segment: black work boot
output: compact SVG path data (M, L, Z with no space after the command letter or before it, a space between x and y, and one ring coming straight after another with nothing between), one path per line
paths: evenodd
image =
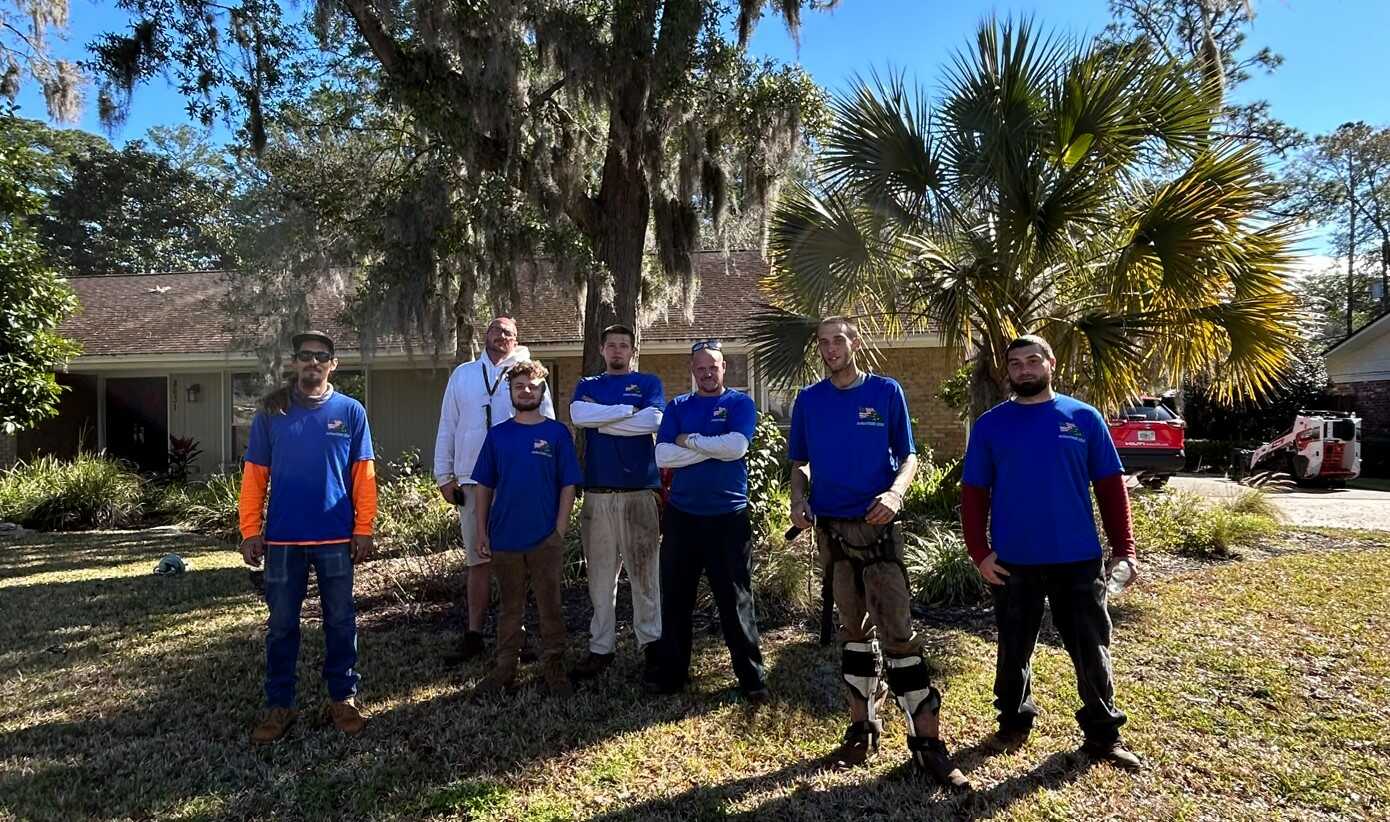
M882 729L881 722L874 720L851 722L848 727L842 742L827 758L829 764L834 767L843 769L863 765L877 753Z
M1079 751L1094 761L1107 763L1126 770L1136 771L1142 769L1142 762L1137 755L1125 748L1118 736L1111 742L1102 742L1086 741Z
M958 790L972 790L972 784L952 762L945 744L938 738L919 736L908 736L907 746L912 757L913 764L920 770L928 774L942 786Z
M571 678L578 681L594 678L607 669L614 659L614 653L598 654L591 651L570 671Z

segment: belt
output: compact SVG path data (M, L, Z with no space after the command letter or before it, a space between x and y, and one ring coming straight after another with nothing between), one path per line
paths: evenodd
M646 488L627 488L605 487L584 487L585 493L632 493L648 491L656 491L656 489Z

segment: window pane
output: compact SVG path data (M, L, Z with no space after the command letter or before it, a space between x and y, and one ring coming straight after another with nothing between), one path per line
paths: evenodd
M749 386L748 373L748 356L744 354L727 354L725 358L726 370L724 383L726 387L744 390Z

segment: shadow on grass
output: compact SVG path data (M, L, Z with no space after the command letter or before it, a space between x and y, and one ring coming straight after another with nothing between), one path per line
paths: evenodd
M169 529L158 529L135 532L83 532L34 534L15 541L0 542L0 580L47 574L115 567L147 559L152 570L161 557L169 553L184 555L227 549L221 546L212 549L205 538Z

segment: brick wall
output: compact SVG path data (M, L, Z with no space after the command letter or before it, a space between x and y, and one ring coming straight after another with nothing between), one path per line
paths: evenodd
M14 436L5 434L0 434L0 468L8 467L14 464L17 458L17 441Z
M1345 404L1338 410L1354 410L1362 419L1362 440L1390 440L1390 381L1371 381L1365 382L1334 384L1331 392Z
M940 348L900 348L881 350L881 360L875 369L880 373L893 378L901 384L907 397L909 411L914 421L914 436L918 443L930 447L938 457L959 456L963 454L965 443L965 428L955 412L939 400L936 396L941 384L959 367L961 361L958 349Z

